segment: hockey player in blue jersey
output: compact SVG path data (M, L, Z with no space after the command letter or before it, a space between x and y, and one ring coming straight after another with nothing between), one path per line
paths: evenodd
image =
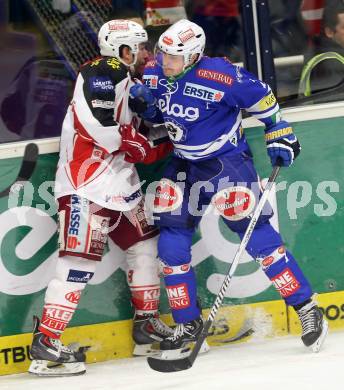
M267 151L273 166L279 162L287 168L300 153L301 148L291 126L281 117L278 103L270 87L242 68L234 65L224 58L204 58L205 34L199 26L187 20L181 20L165 31L159 38L156 59L147 65L144 76L145 86L137 85L132 87L131 94L133 101L146 103L140 106L141 116L153 122L164 122L174 147L174 154L157 188L154 204L154 219L160 230L158 253L162 268L169 302L174 319L177 324L174 335L161 342L161 350L177 352L187 344L196 340L202 329L201 309L197 302L196 278L191 265L191 253L192 237L207 206L212 205L228 227L242 238L248 225L250 216L261 195L258 176L254 167L251 153L243 132L241 110L245 110L265 124L265 136ZM303 343L315 351L319 350L327 332L328 325L312 296L312 289L291 253L285 248L282 238L269 222L272 212L270 206L266 204L246 249L261 265L264 271L287 304L293 306L301 322Z

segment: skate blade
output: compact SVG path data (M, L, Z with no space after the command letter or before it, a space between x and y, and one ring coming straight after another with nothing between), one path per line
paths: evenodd
M136 343L133 351L133 355L136 356L154 356L159 355L160 351L161 352L159 348L158 349L158 344L142 344L140 345Z
M195 343L196 342L191 342L179 349L171 350L161 350L159 356L155 357L162 360L171 360L182 359L189 356L192 350ZM200 350L199 353L204 353L209 352L210 348L206 340L205 340L202 345Z
M81 375L86 372L86 368L84 362L68 363L64 363L66 364L60 363L52 362L44 360L33 360L29 368L28 373L43 377L57 377L70 376Z
M320 350L324 342L328 332L328 322L325 320L323 320L323 327L322 332L320 336L314 344L309 347L310 348L311 348L314 353L318 353Z

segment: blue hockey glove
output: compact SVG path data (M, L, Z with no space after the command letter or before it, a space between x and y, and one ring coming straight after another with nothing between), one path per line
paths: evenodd
M297 138L293 133L292 128L288 122L282 120L276 124L265 129L265 137L267 148L267 152L270 158L271 162L273 166L279 165L287 167L291 165L295 159L299 154L301 150L301 147Z
M129 95L129 107L143 118L148 120L152 118L156 115L157 110L155 104L156 100L152 93L148 87L142 84L137 83L130 88Z

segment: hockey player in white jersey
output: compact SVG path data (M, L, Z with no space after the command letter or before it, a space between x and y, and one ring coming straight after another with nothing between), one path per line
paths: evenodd
M72 318L83 290L95 272L97 261L101 261L105 244L109 236L126 254L128 282L135 310L133 337L137 345L134 353L141 354L155 341L161 341L173 331L158 318L160 286L156 248L158 229L148 224L144 211L139 178L133 162L151 163L171 151L170 143L160 143L157 147L138 131L141 119L129 108L129 88L139 81L132 79L129 68L136 60L139 44L147 41L147 33L139 24L128 20L112 20L102 26L98 34L101 57L89 62L82 66L78 75L72 100L64 120L61 138L60 153L56 176L55 195L58 202L59 220L59 256L55 273L46 290L43 312L40 320L35 316L34 336L31 348L32 362L29 372L40 375L72 375L85 373L85 355L82 350L72 351L61 343L60 337ZM53 367L48 362L55 362Z

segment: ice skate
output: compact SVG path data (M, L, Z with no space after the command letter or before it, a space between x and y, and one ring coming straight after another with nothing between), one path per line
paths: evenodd
M29 373L41 376L67 376L80 375L86 372L85 363L86 358L83 347L78 349L80 350L75 351L63 345L59 339L52 338L39 331L39 319L34 316L34 336L30 351L30 354L33 360L29 368Z
M135 315L133 322L133 331L132 335L135 345L133 355L138 356L148 356L155 355L160 352L159 347L159 343L169 336L173 335L173 329L168 326L157 316L152 315Z
M178 324L174 330L173 335L166 338L160 343L160 347L161 353L159 357L161 359L167 360L176 359L182 358L189 355L191 350L192 345L197 341L197 339L203 328L203 321L201 317L192 321L188 322L184 324ZM205 340L201 348L200 353L208 352L209 348L206 340Z
M296 311L299 317L302 327L302 334L301 338L305 346L311 348L315 352L319 352L328 332L328 323L323 317L323 313L314 301L312 301Z

